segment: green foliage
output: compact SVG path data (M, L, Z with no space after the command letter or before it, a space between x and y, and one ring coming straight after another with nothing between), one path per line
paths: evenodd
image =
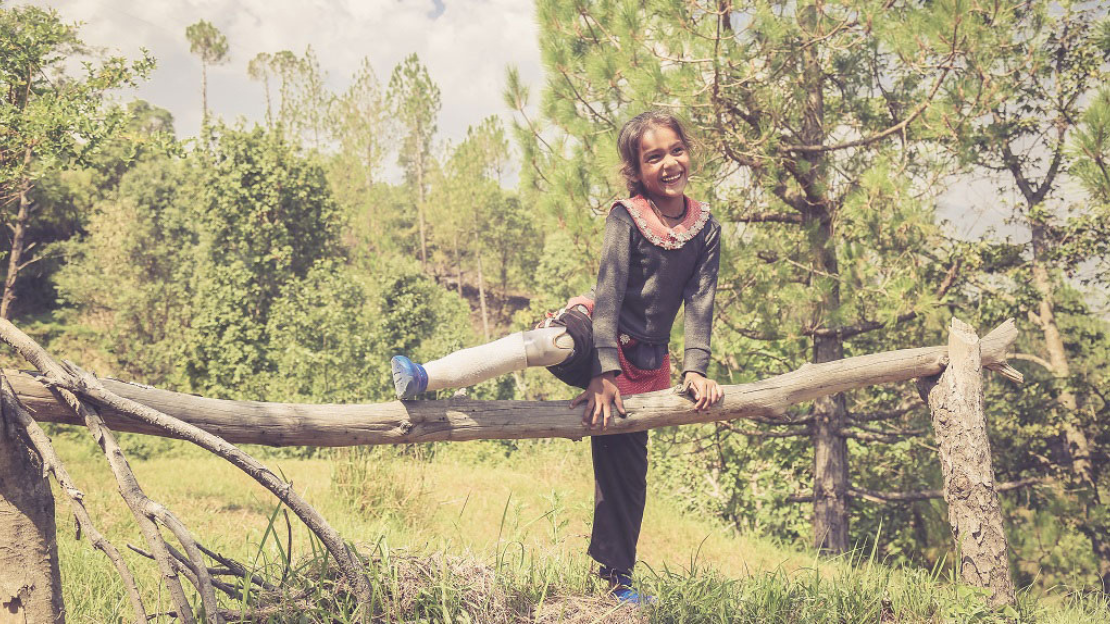
M440 288L433 280L410 268L396 267L381 278L378 312L383 347L387 353L408 355L419 362L436 358L462 347L465 343L466 333L460 320L464 319L468 310L464 302ZM388 362L384 358L381 363L388 369Z
M333 260L320 260L303 278L287 281L275 301L268 321L269 355L276 366L266 394L298 402L359 402L382 394L382 387L389 388L383 379L374 320L367 297L367 289L346 266Z
M123 110L105 105L104 94L113 89L134 85L154 68L154 60L148 55L132 63L120 57L109 57L98 63L86 63L81 79L52 77L71 56L83 53L84 48L74 27L64 23L55 11L26 6L0 9L0 38L5 44L0 50L0 89L5 95L0 101L0 125L5 128L0 146L0 198L5 204L10 201L20 185L67 164L82 162L99 151L104 141L112 137L127 119Z
M338 250L335 239L339 228L338 215L321 167L292 148L279 133L257 128L250 131L222 128L209 160L202 163L203 187L200 216L203 230L198 251L201 258L196 278L196 302L187 376L191 389L220 396L261 398L264 390L263 378L275 369L267 354L269 342L268 325L271 308L287 283L304 278L317 261L334 256Z
M186 28L186 37L190 44L190 52L198 56L205 65L213 65L225 63L229 60L227 56L228 52L228 42L225 36L211 23L205 20L200 20Z
M197 246L200 234L197 206L201 197L195 164L167 157L147 159L122 176L118 190L95 205L87 222L85 238L71 240L62 247L66 261L55 278L60 300L68 305L70 321L95 333L93 342L103 350L107 371L122 377L179 387L183 384L181 365L192 317L192 284L198 264ZM80 333L72 337L84 343Z
M350 178L349 182L339 186L350 189L352 193L364 196L369 194L380 171L390 139L389 130L390 121L381 86L368 59L363 59L351 85L345 93L336 99L330 120L332 135L338 139L339 147L335 160L336 173Z
M27 6L0 9L0 129L0 221L13 235L3 238L0 248L4 255L5 283L1 308L7 319L13 314L10 304L20 294L27 294L20 311L26 313L40 313L50 304L43 278L56 268L55 259L41 253L46 244L72 236L80 226L82 214L66 201L74 179L63 180L65 169L97 164L105 160L105 152L118 151L117 137L124 132L129 119L127 111L110 103L105 94L115 89L134 85L154 68L154 60L148 55L131 63L121 56L85 61L80 78L66 75L67 60L88 55L73 26L64 23L55 11Z

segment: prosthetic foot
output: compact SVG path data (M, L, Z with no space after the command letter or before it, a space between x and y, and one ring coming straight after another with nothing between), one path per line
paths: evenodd
M396 394L399 399L412 399L422 392L451 388L468 387L504 374L521 370L530 366L553 366L567 360L574 352L574 341L563 326L552 326L513 334L493 342L455 352L443 358L421 365L413 362L405 356L395 356L391 361Z
M423 366L413 362L405 356L399 355L393 357L391 361L392 371L396 394L399 399L412 399L426 390L428 382L428 376Z

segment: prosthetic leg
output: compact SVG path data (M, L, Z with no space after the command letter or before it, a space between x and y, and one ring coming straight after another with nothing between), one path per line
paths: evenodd
M533 366L553 366L562 363L572 356L575 348L574 340L563 326L552 325L545 327L516 333L487 344L461 350L423 365L412 362L409 358L400 355L393 357L391 362L396 394L399 399L412 399L422 392L451 388L467 387L498 376Z

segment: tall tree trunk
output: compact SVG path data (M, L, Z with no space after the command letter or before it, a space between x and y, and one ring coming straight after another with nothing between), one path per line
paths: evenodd
M421 259L421 267L423 272L427 274L427 243L425 219L425 205L424 170L425 166L424 159L424 154L421 146L417 146L418 151L416 157L417 208L419 227Z
M269 79L269 73L268 70L263 72L263 77L266 101L266 120L267 128L272 128L273 126L271 97Z
M814 455L814 545L821 550L836 553L847 551L849 544L849 518L847 506L848 476L848 453L846 440L842 434L846 418L845 395L837 394L816 400L813 431ZM832 223L836 204L828 198L828 169L825 155L820 152L808 152L797 165L807 205L804 218L810 233L809 239L813 283L823 294L814 311L813 325L821 328L841 305L838 266ZM799 139L805 144L818 145L825 142L823 93L824 79L819 52L821 33L821 7L819 3L800 9L799 18L803 31L811 34L814 40L803 53L803 82L806 95ZM843 359L843 347L840 337L815 335L813 346L813 363L823 363Z
M490 332L486 299L484 288L484 283L482 261L480 250L477 254L477 273L481 313L485 340L489 341L491 337Z
M0 624L15 624L65 622L65 615L58 562L54 502L49 483L43 476L42 467L32 460L31 452L16 434L14 420L0 410Z
M1096 471L1090 459L1091 445L1086 435L1077 422L1078 400L1070 384L1070 367L1064 343L1055 317L1054 286L1044 259L1046 252L1046 234L1044 226L1035 222L1030 222L1033 256L1032 268L1033 284L1040 298L1035 319L1041 329L1052 374L1060 385L1056 400L1057 406L1064 414L1063 431L1072 472L1081 484L1080 503L1084 506L1085 518L1097 517L1102 506ZM1098 564L1098 571L1103 591L1110 593L1110 539L1103 524L1080 520L1080 529L1089 539Z
M19 198L19 207L13 228L13 236L7 273L4 283L3 293L0 297L0 318L11 320L11 305L15 298L15 286L20 272L23 267L23 256L26 244L25 237L30 217L31 203L29 196L31 186L26 171L30 164L33 150L29 147L25 149L23 164L24 175L20 183Z
M453 237L454 251L454 261L456 273L457 288L457 292L461 299L463 296L463 288L460 253L459 246L458 235L457 230Z
M930 381L923 379L918 385L926 392L936 438L938 444L944 481L944 496L959 558L961 580L971 585L990 590L990 605L1014 604L1015 591L1009 568L1008 549L1001 508L994 482L994 474L983 405L982 384L981 342L971 327L953 317L950 329L948 353L949 364L936 383L929 389Z
M208 124L207 87L207 62L202 60L202 127L206 127Z
M845 552L849 546L849 518L847 506L847 497L849 472L847 443L842 433L846 417L845 397L842 393L815 400L814 429L814 545L821 550L836 553ZM823 363L842 359L842 345L838 339L816 339L814 350L814 363Z

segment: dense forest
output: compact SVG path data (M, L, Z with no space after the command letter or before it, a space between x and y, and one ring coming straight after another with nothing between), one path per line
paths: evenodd
M834 0L810 2L536 0L545 83L527 86L507 67L503 108L476 122L459 142L442 141L436 126L444 102L433 76L415 54L379 78L368 59L352 70L346 90L332 92L313 50L241 50L203 19L183 33L198 59L197 90L206 110L200 136L180 138L166 109L118 96L156 70L156 58L109 58L87 48L63 14L28 6L0 6L0 204L8 235L0 238L4 276L0 312L54 352L97 373L209 397L298 402L372 402L392 400L388 358L400 352L425 360L525 327L593 285L606 209L622 192L615 136L624 120L650 107L672 109L690 122L698 139L692 195L708 202L724 229L710 377L731 385L860 354L943 343L953 314L984 332L1011 317L1022 331L1014 364L1026 377L1023 386L988 380L986 407L998 481L1026 484L1002 494L1018 584L1110 589L1110 307L1110 87L1110 24L1100 3ZM658 430L652 436L653 474L685 507L751 532L838 552L865 546L892 562L930 569L950 556L951 547L928 411L911 383L856 391L799 407L790 427L724 423ZM229 123L208 106L206 74L231 51L251 57L249 76L267 107L263 124ZM940 215L940 195L969 178L991 179L1007 230L968 240ZM472 398L569 399L572 391L539 369L470 388ZM682 324L671 337L672 361L681 361ZM504 442L507 455L529 443Z

